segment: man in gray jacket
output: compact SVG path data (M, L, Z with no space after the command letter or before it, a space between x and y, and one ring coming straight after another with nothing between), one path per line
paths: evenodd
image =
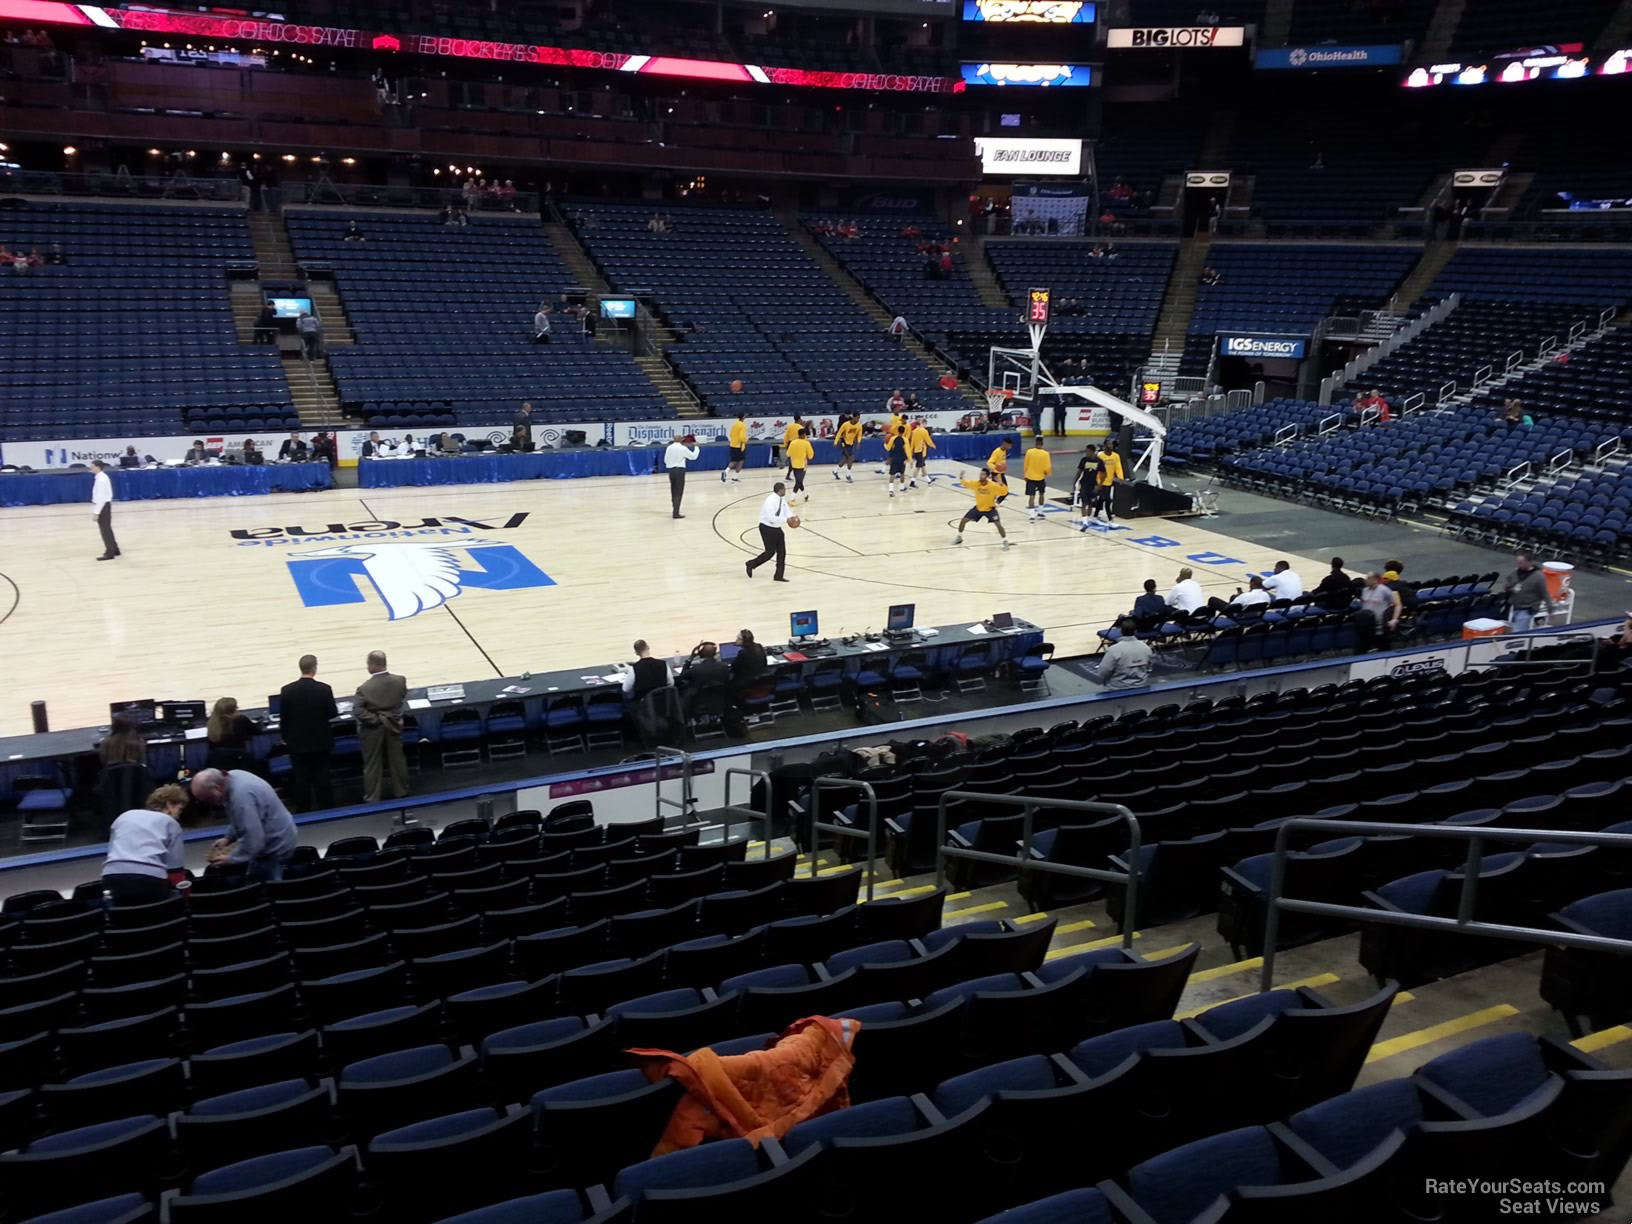
M1106 650L1100 665L1088 676L1091 680L1108 690L1123 690L1148 686L1152 662L1152 648L1136 636L1137 625L1131 617L1122 617L1116 625L1122 636Z
M1509 622L1514 633L1524 632L1531 628L1532 622L1537 613L1549 610L1550 604L1545 576L1542 570L1536 567L1531 555L1519 552L1516 556L1516 569L1503 580L1503 588L1510 600Z
M405 797L409 792L408 773L402 745L403 716L407 687L405 679L388 671L386 653L377 650L369 653L366 663L370 675L356 690L354 712L360 734L363 760L364 802L373 803L382 800L383 773L389 772L392 798Z

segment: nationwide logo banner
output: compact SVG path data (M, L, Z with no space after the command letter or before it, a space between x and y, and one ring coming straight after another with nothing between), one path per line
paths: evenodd
M385 52L532 64L739 83L915 93L951 93L962 89L962 83L951 78L877 72L839 72L593 50L305 25L239 14L171 11L159 8L125 9L47 0L0 0L0 17L47 25L91 27L266 45L359 48Z
M1403 47L1397 44L1373 45L1257 48L1254 58L1254 67L1260 69L1314 70L1329 68L1393 66L1403 63Z

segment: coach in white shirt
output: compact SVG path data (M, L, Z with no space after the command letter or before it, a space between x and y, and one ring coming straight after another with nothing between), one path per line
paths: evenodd
M1166 603L1177 612L1187 614L1205 606L1206 600L1200 585L1193 577L1193 572L1189 567L1180 569L1176 584L1166 596Z
M751 579L756 568L774 558L776 564L774 581L785 582L786 543L784 527L793 513L786 499L786 486L779 481L773 487L773 491L763 502L759 517L759 529L765 550L754 559L746 563L746 572Z
M1208 600L1208 607L1225 615L1246 611L1255 607L1261 608L1267 607L1271 600L1270 592L1265 588L1265 581L1260 575L1252 575L1249 580L1249 589L1237 592L1232 600L1226 601L1219 597L1214 597Z
M690 435L683 436L676 434L664 453L663 462L668 475L671 493L672 517L677 520L686 517L679 511L684 493L687 462L699 458L699 451Z
M111 509L114 497L111 481L104 463L98 460L91 463L94 471L91 500L94 516L97 522L105 551L97 560L110 560L122 555L111 526Z
M1264 586L1275 600L1285 599L1296 600L1303 596L1305 588L1300 576L1290 568L1288 561L1282 560L1276 562L1273 574L1264 578Z

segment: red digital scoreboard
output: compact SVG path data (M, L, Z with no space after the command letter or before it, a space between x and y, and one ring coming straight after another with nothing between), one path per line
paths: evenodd
M1047 326L1050 320L1050 306L1051 290L1046 288L1033 288L1028 291L1027 321L1030 325Z

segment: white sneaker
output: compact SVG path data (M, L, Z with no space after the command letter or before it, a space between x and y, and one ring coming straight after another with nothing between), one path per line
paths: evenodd
M728 477L726 472L722 470L720 478L721 482L724 483L727 481Z
M888 491L888 496L892 498L896 495L893 488Z
M740 483L741 480L740 475L733 475L731 479L731 483Z
M961 533L954 535L954 544L961 544L963 541L963 537Z
M835 481L840 480L840 474L836 471L832 473L832 474Z
M1001 541L1001 546L1004 550L1008 550L1011 546L1010 541L1006 538Z

